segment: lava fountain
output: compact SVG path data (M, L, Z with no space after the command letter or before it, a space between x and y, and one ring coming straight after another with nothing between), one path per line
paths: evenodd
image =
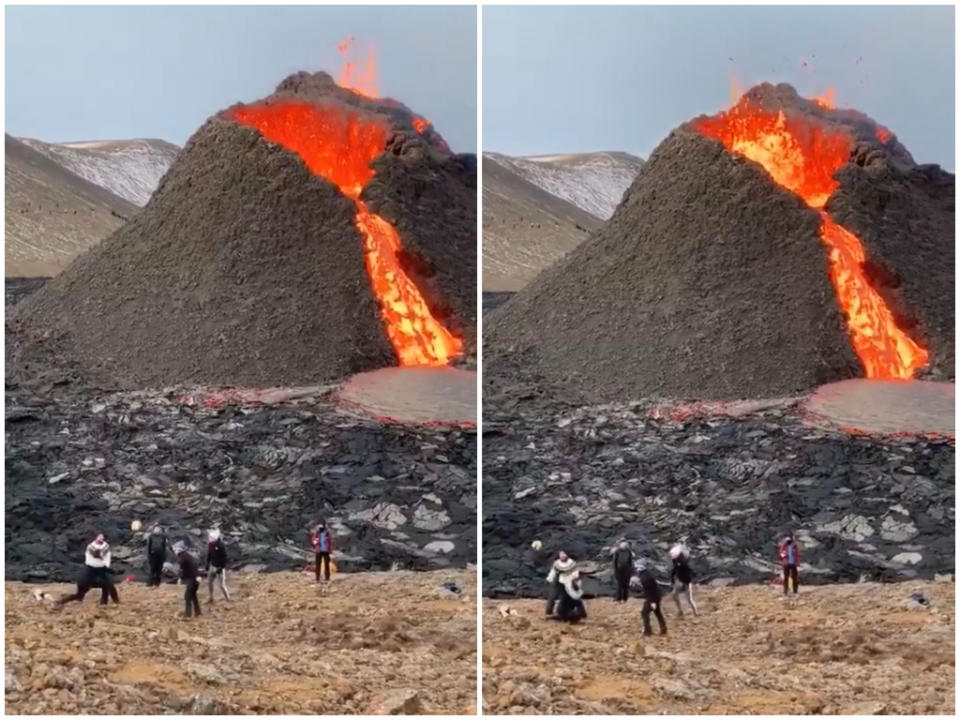
M695 120L692 127L702 134L720 141L729 150L762 166L776 183L797 195L820 214L820 238L828 250L830 277L840 306L846 317L847 331L867 377L873 379L909 379L928 362L928 352L897 326L894 315L883 298L870 284L864 269L866 254L858 237L832 220L824 209L829 198L838 185L833 175L848 160L852 146L852 139L843 131L831 129L814 119L786 113L781 109L773 111L761 107L743 95L730 109L715 116ZM830 109L834 106L833 91L814 100L821 108Z

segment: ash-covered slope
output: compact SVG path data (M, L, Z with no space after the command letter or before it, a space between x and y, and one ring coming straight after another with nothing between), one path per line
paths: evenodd
M513 169L484 155L483 210L483 292L516 291L586 238L589 231L601 225L600 220L570 203L545 191L527 180Z
M5 273L7 277L48 277L58 274L78 255L113 232L138 211L133 204L77 175L13 137L5 134Z
M645 161L626 152L597 152L518 157L512 157L490 152L484 156L511 170L543 190L572 204L590 214L604 220L611 216Z
M720 145L685 129L675 131L654 151L613 217L591 237L490 315L486 325L490 374L509 373L512 367L527 367L555 382L566 383L594 399L655 396L728 397L788 393L852 374L856 366L829 283L826 258L817 238L817 218L798 199L773 185L762 169L726 152Z
M612 218L590 238L488 317L486 338L490 373L507 376L521 373L574 389L589 401L651 396L718 398L779 396L804 391L827 381L865 375L861 358L855 351L833 282L834 256L821 239L823 211L781 185L760 165L726 149L702 128L711 118L700 118L675 130L653 153ZM866 261L860 265L871 286L885 299L900 329L930 352L928 367L917 374L952 377L953 307L953 177L937 169L917 168L902 145L859 112L824 110L798 97L791 87L765 85L749 92L746 101L774 109L768 120L779 130L776 112L801 114L814 147L850 152L840 158L839 189L823 196L828 214L836 207L839 218L859 214L861 225L872 223L871 232L862 231ZM884 224L896 219L918 234L909 240L902 231L879 240ZM896 207L897 215L883 220L884 206Z
M19 138L22 142L81 177L104 188L138 206L144 206L181 149L174 144L158 139L107 140L60 143L49 143L30 138Z
M399 261L421 290L433 313L463 335L469 353L474 342L475 266L475 172L468 158L452 155L431 127L419 136L412 124L413 113L395 101L366 99L336 86L328 75L300 73L285 80L273 96L248 106L235 106L209 119L189 141L145 208L135 219L18 307L16 321L26 358L52 352L98 382L129 387L194 383L256 385L306 384L339 378L357 371L398 364L365 268L364 242L356 226L356 205L337 186L311 171L300 156L234 120L236 108L259 108L292 102L322 108L333 124L355 122L376 126L386 136L385 151L372 163L376 174L361 196L371 210L396 223L404 247ZM446 201L448 207L437 217L424 219L420 201L428 210Z

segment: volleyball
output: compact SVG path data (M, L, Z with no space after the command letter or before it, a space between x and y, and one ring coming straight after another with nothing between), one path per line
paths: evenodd
M140 520L134 520L131 524L131 530L134 532L138 532L142 529L142 524Z
M531 545L532 548L537 551L541 550L543 546L543 543L539 540L534 540Z

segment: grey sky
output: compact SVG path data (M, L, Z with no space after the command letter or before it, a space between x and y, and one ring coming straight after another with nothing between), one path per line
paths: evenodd
M362 48L370 41L376 43L380 94L394 97L432 121L456 152L476 151L476 7L469 7L175 6L6 7L6 132L51 141L159 137L182 145L209 115L237 101L251 101L267 95L285 75L298 70L325 70L336 76L340 66L336 43L352 33Z
M729 105L732 71L744 90L761 81L790 82L806 97L835 86L838 107L855 107L892 129L919 162L933 162L954 170L954 7L769 7L483 7L483 148L515 155L622 149L645 157L675 126L701 113L712 113Z

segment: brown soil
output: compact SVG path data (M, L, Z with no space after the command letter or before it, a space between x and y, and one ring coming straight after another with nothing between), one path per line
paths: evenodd
M678 618L672 599L665 602L668 635L643 638L638 599L621 606L608 599L587 601L589 617L582 625L571 626L544 619L542 600L483 601L484 711L493 714L954 714L955 583L912 582L886 585L866 584L815 587L785 600L777 589L761 586L698 589L699 617ZM933 601L930 610L907 610L906 597L919 590ZM518 613L502 615L500 607L509 607Z
M158 589L126 584L120 586L121 605L99 608L96 590L81 605L73 604L56 613L31 598L38 585L6 584L6 711L17 714L327 714L382 713L405 700L425 713L474 714L476 706L476 584L474 571L337 574L330 585L315 585L309 575L231 575L234 601L205 605L202 619L180 620L182 586L167 585ZM460 596L445 594L440 585L453 580L463 589ZM71 591L67 585L45 587L56 595ZM201 587L200 600L205 601L207 588Z

